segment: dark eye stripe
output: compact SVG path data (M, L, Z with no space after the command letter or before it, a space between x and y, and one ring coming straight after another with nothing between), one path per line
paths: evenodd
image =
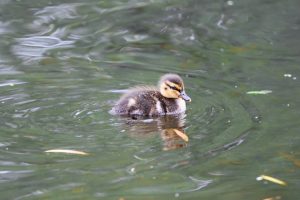
M167 86L173 90L175 90L179 92L180 92L182 91L177 88L166 83Z

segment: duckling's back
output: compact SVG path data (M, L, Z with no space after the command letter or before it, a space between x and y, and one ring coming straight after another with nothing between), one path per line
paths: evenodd
M163 97L160 93L160 92L153 88L136 88L131 90L120 99L113 108L112 111L113 114L124 115L140 115L147 116L160 115L165 113L165 111L161 109L161 100Z

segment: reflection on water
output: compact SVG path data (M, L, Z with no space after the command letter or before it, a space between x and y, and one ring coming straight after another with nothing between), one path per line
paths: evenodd
M17 44L12 48L13 53L18 57L22 59L27 62L35 60L39 60L43 57L46 56L45 53L52 49L56 49L63 48L72 47L74 42L72 41L63 41L60 39L56 37L50 36L35 36L31 37L21 38L16 39Z
M163 144L163 150L171 150L184 147L186 146L188 141L188 137L184 130L185 123L185 119L186 115L181 113L180 115L166 115L158 117L152 118L148 118L148 119L141 117L136 118L122 117L119 118L122 124L121 127L123 128L122 132L126 132L132 137L136 137L140 138L143 137L147 137L151 134L155 134L159 131Z

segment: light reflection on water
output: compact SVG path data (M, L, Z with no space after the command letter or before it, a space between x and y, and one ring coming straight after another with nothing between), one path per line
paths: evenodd
M293 0L287 3L277 2L243 1L239 2L181 1L91 1L81 3L63 3L59 1L23 2L1 1L0 35L4 38L0 41L0 189L2 199L35 199L39 198L58 199L96 199L100 198L117 199L182 199L217 198L221 194L223 199L294 199L299 196L297 189L299 173L299 127L298 123L299 97L299 60L297 56L299 45L298 2ZM158 77L167 72L178 73L183 77L187 91L194 101L187 105L187 114L180 116L166 116L150 119L140 119L122 118L110 115L109 111L120 94L130 87L143 84L155 84ZM263 173L280 178L289 183L287 187L256 182L255 178ZM88 152L90 156L47 154L43 152L54 148L79 150ZM252 95L246 92L269 90L273 93Z
M38 59L39 60L43 57L44 57L46 52L52 49L55 49L72 47L74 42L72 41L63 41L58 38L49 36L35 36L31 37L23 38L19 38L15 41L19 44L15 45L12 49L13 53L18 57L28 62L29 61Z

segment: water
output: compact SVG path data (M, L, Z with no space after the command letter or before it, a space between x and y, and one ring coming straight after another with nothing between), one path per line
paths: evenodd
M299 130L300 28L299 1L282 1L165 1L161 0L141 1L47 1L30 2L5 0L0 2L0 155L0 185L1 199L201 199L297 199L299 195L299 169L300 165ZM192 98L185 115L174 117L135 120L111 116L108 112L123 90L139 84L155 84L161 75L169 72L178 73L184 78L187 93ZM69 149L87 152L88 156L48 153L43 152L51 149ZM262 173L285 181L289 185L283 186L271 182L255 181ZM183 132L190 138L187 143L177 136L175 129Z

